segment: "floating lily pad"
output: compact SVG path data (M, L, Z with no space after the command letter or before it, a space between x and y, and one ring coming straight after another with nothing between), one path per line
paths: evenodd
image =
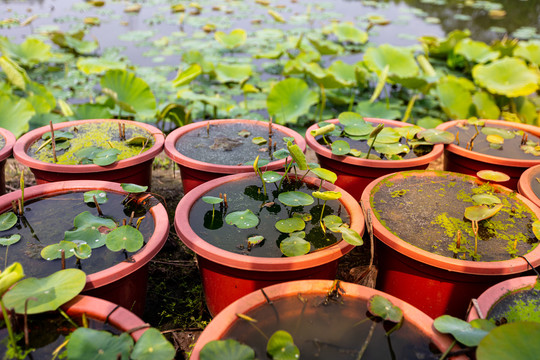
M148 186L143 186L135 184L127 183L122 183L121 186L123 190L129 193L142 193L148 190Z
M295 345L291 334L283 330L278 330L272 335L268 341L266 350L269 355L275 360L294 360L300 358L300 352L297 346Z
M224 200L221 198L213 196L204 196L200 199L206 203L214 205L217 204L222 203Z
M493 359L502 360L524 360L537 358L540 351L540 344L537 340L540 335L540 324L533 322L517 322L515 323L509 323L495 328L488 333L479 343L476 352L476 356L478 360L489 360Z
M264 182L269 183L273 183L281 180L283 176L276 172L272 171L267 171L263 173L262 178Z
M433 325L439 332L446 334L451 334L459 342L467 346L477 346L480 342L488 333L490 329L483 329L474 327L469 323L463 320L448 315L444 315L435 319ZM492 327L496 327L493 323Z
M289 257L294 256L298 256L306 254L310 251L311 247L310 243L302 238L294 236L291 236L281 241L280 245L280 249L284 255Z
M490 170L482 170L477 172L477 176L482 179L487 181L500 182L505 182L509 180L510 180L510 176L501 172Z
M323 200L323 201L334 200L340 199L342 195L341 192L335 191L325 191L323 192L319 191L315 191L311 193L314 198L315 198Z
M427 129L417 133L417 138L422 139L422 138L429 142L433 144L450 144L454 142L455 137L453 133L446 131L435 129Z
M361 123L356 123L350 124L345 126L344 130L347 135L352 136L366 136L368 135L372 132L374 128L372 124L367 122L359 122Z
M10 211L11 212L6 212L1 214L0 217L0 231L3 231L8 230L14 226L17 222L18 218L17 217L14 213Z
M304 206L311 205L314 201L313 197L308 194L298 191L290 191L288 192L283 192L278 195L278 200L285 205L294 207L295 206Z
M118 156L121 152L118 150L113 148L111 149L103 150L97 153L93 159L93 163L100 166L105 166L109 165L113 163L117 160Z
M107 202L108 201L107 194L105 191L101 190L93 190L83 193L84 202L87 203L94 203L94 196L98 204L103 204Z
M74 251L77 245L71 241L61 241L58 243L49 245L43 248L40 253L42 258L49 261L62 258L62 250L64 250L64 256L66 259L74 256Z
M291 217L293 218L284 219L277 221L275 225L276 229L283 233L292 233L294 232L303 230L305 227L305 223L301 218L295 217Z
M137 341L131 353L131 359L136 360L170 359L174 359L176 352L173 345L164 337L158 329L154 328L148 328Z
M338 227L342 225L343 223L343 219L342 221L341 217L334 215L328 215L323 218L323 222L326 227L330 229Z
M301 219L306 222L311 221L313 217L312 214L308 213L304 213L295 212L292 216L293 218L297 218Z
M144 136L135 136L125 140L125 143L128 145L140 146L143 146L149 142L149 138L148 138Z
M82 159L86 159L93 160L97 154L104 150L104 149L99 147L93 146L89 146L91 147L84 148L74 153L75 156Z
M99 217L92 214L88 211L84 211L76 216L74 219L74 226L77 228L83 228L90 227L96 229L102 226L112 229L112 228L116 227L116 223L113 219Z
M247 34L245 30L241 29L234 29L229 34L225 34L225 33L221 31L217 31L214 35L217 41L228 49L233 49L241 46L245 43L247 38Z
M66 347L68 359L81 360L88 359L88 354L96 354L94 359L128 359L134 342L130 335L126 332L119 335L114 335L108 331L91 329L90 328L80 327L72 333Z
M92 252L92 249L86 242L82 241L78 241L80 242L75 242L77 246L74 250L74 255L79 259L86 259L90 257Z
M228 214L225 218L226 223L230 225L234 225L241 229L245 229L252 228L258 225L259 219L251 210L247 209L243 211L236 211Z
M389 157L393 155L403 154L407 154L410 150L409 146L399 143L394 143L388 144L375 142L375 143L374 147L376 151Z
M267 143L267 139L266 139L263 137L255 137L252 139L252 143L254 143L256 145L262 145Z
M232 339L228 339L226 340L216 340L208 342L201 350L200 355L200 360L213 360L217 359L228 360L255 360L255 353L252 348L237 341Z
M108 233L106 237L106 245L109 250L114 251L120 251L124 249L129 252L134 252L139 250L144 244L144 238L141 232L133 227L127 225L121 226Z
M8 237L4 237L0 238L0 245L7 246L17 243L21 238L21 235L17 234L14 234Z
M347 155L350 151L350 146L346 141L342 140L336 140L331 144L332 154L337 155Z
M504 142L504 138L501 136L495 134L491 134L486 137L487 142L488 142L491 144L502 145Z
M498 197L494 195L485 193L487 194L476 194L472 196L473 201L477 204L480 205L491 205L498 204L502 203L502 200Z
M500 128L487 126L483 126L481 130L480 130L483 134L487 136L492 135L497 135L503 138L504 139L513 139L516 135L517 134L513 131L505 128Z
M248 247L249 247L260 244L264 239L264 236L259 235L255 235L248 238Z
M484 205L480 205L468 207L465 209L464 216L468 219L472 221L479 221L487 219L493 216L503 208L503 204L498 204L493 207L489 207Z
M402 322L403 318L403 314L402 310L398 307L392 304L389 300L384 297L380 295L373 295L368 299L367 306L370 313L383 319L389 321L396 323Z

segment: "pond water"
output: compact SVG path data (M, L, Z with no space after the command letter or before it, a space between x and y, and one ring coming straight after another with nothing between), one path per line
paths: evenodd
M256 31L270 28L285 30L298 33L321 28L330 24L332 20L352 21L360 28L367 29L368 17L378 15L389 21L389 25L373 27L370 31L370 43L380 44L407 45L417 44L416 38L423 35L443 36L454 29L470 29L473 39L489 42L506 34L522 39L539 37L538 24L540 13L540 2L533 0L402 0L368 1L343 0L327 1L281 0L272 1L268 8L253 1L218 1L202 0L197 2L200 6L200 11L186 2L173 2L169 0L156 0L140 2L142 6L139 12L124 12L128 4L117 1L104 1L102 7L92 6L91 1L51 0L22 1L0 0L0 27L3 35L18 43L28 36L45 30L58 29L62 31L71 31L83 28L85 19L93 17L99 19L99 25L90 27L86 40L97 39L100 45L100 54L109 48L117 48L119 53L139 66L178 65L180 53L190 49L201 49L207 46L206 42L214 39L214 35L201 31L204 25L213 25L218 30L227 32L236 28L247 29L249 38ZM183 3L186 9L184 13L171 13L171 5ZM23 22L33 16L37 17L25 27L11 24L13 18ZM269 8L284 18L284 23L275 21L268 13ZM166 47L159 47L165 43Z

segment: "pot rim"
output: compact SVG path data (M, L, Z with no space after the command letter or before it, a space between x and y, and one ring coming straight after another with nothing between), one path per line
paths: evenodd
M145 265L158 253L165 243L169 230L169 225L167 212L161 202L151 207L149 211L152 214L154 222L154 231L151 236L146 242L145 246L132 256L133 262L124 261L97 272L91 274L87 274L85 288L81 291L88 291L114 282L134 272ZM72 181L55 182L32 186L24 189L25 200L29 200L40 197L47 194L62 194L75 191L103 190L120 194L127 195L127 192L122 189L119 183L95 180L70 180ZM12 201L17 201L21 196L21 190L16 190L0 197L0 214L10 209Z
M12 154L13 150L13 148L16 142L16 138L14 134L10 131L4 128L0 128L0 135L4 138L5 142L4 148L0 149L0 161L2 161L6 159Z
M435 254L419 248L403 240L395 235L382 225L372 209L370 200L372 191L380 182L389 177L394 176L398 176L403 173L409 174L413 173L419 176L433 176L437 174L455 174L461 177L476 179L474 176L444 171L430 170L408 170L410 171L397 172L383 176L371 182L364 190L361 200L365 206L366 210L371 212L373 223L374 235L385 244L394 250L412 259L428 265L448 271L473 275L502 275L522 273L528 270L528 263L520 258L498 261L474 261L455 259ZM526 254L527 259L535 267L540 265L540 247L538 247ZM540 219L540 209L529 200L518 194L516 194L519 200L523 201L535 214ZM508 193L513 191L500 185L493 185Z
M13 153L16 160L22 164L32 168L44 171L63 173L86 173L103 172L127 168L150 160L157 156L162 150L165 139L164 134L157 128L152 125L136 121L119 119L85 119L52 124L55 131L71 126L75 126L87 123L106 122L110 121L120 123L124 123L137 126L142 128L149 132L154 138L154 145L144 152L138 155L125 159L119 160L112 164L105 166L101 166L93 164L88 164L68 165L43 162L33 158L27 154L27 150L37 139L50 130L50 126L43 126L33 130L25 134L17 140L13 149Z
M540 200L533 190L531 184L533 180L533 176L540 174L540 164L532 167L523 172L523 173L520 177L518 184L518 192L524 196L536 205L540 207Z
M301 270L328 263L341 257L353 249L355 247L342 240L333 245L311 253L294 257L259 257L243 255L224 250L209 243L197 235L189 225L189 216L191 209L196 201L207 192L226 182L242 180L251 177L256 177L255 173L244 173L225 176L207 182L193 189L181 199L176 209L174 223L177 233L184 244L198 255L224 266L245 270L267 272ZM342 196L339 200L346 208L351 220L350 228L355 230L362 236L364 232L364 218L361 208L351 195L344 190L332 184L325 182L323 189L342 192ZM305 176L304 180L311 184L320 180Z
M357 158L357 157L346 155L335 155L327 148L318 143L311 134L311 131L319 128L317 124L315 124L307 128L305 138L309 147L315 151L318 155L343 163L359 166L390 169L397 168L403 168L416 167L427 164L437 159L443 154L444 146L443 144L436 144L429 153L419 157L409 159L395 160L377 160ZM382 123L386 125L391 125L396 127L413 126L411 124L393 120L376 118L364 118L365 121L376 123ZM338 123L339 119L326 120L332 123Z
M455 144L447 144L445 148L449 152L478 161L487 163L512 167L523 167L527 168L535 165L540 164L540 160L532 160L512 159L490 155L484 154L474 151L468 150ZM540 130L538 127L525 124L511 122L499 120L481 119L481 121L485 121L488 124L523 130L536 136L540 136ZM446 130L459 124L467 123L467 120L452 120L439 125L435 128L441 130Z
M85 295L77 295L76 297L63 305L61 306L67 314L72 316L83 313L96 320L108 323L117 329L123 332L129 332L134 341L137 341L150 326L132 312L123 307L109 301L91 296Z
M452 345L452 340L447 336L436 331L433 326L433 319L417 308L391 295L375 289L352 283L340 282L342 288L347 296L366 300L373 295L382 295L402 310L405 318L429 338L442 352ZM193 350L191 359L198 359L201 350L205 344L213 340L221 339L235 321L238 321L237 313L246 313L268 302L262 291L257 290L237 300L228 306L217 315L205 329L197 341ZM333 284L333 280L299 280L268 286L263 289L265 293L271 300L288 296L295 296L300 293L305 294L326 294Z
M193 123L177 128L169 134L165 140L164 150L168 157L182 166L198 170L222 174L232 174L249 172L253 172L253 167L250 165L225 165L209 163L193 159L179 152L176 148L176 144L180 138L190 132L205 126L209 123L213 125L236 123L243 123L260 124L267 127L267 122L257 120L241 119L218 119L214 120L207 120ZM272 124L272 128L283 133L287 136L295 138L295 142L304 153L306 149L306 143L303 137L293 130L278 124ZM280 159L271 162L266 166L268 170L275 170L283 168L287 160L290 160L290 156L285 159Z

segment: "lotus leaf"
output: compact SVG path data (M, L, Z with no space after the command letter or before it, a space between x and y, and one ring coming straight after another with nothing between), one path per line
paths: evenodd
M262 178L264 182L269 183L273 183L281 180L283 176L276 172L272 171L267 171L263 173Z
M485 135L496 135L501 137L504 139L513 139L516 135L516 133L510 129L493 127L488 126L484 126L483 128L482 126L481 132Z
M346 87L351 87L357 85L356 74L356 66L347 64L341 60L337 60L328 67L327 72L334 77L336 81Z
M447 77L446 79L441 79L436 87L436 93L439 99L442 108L447 115L452 118L469 118L471 115L471 110L473 102L471 93L464 87L462 83L451 77Z
M267 140L263 137L255 137L252 139L252 143L256 145L263 145L267 143Z
M241 46L245 43L247 38L247 34L245 30L241 29L234 29L229 34L225 34L225 33L221 31L217 31L214 35L216 40L222 45L228 49L233 49Z
M331 143L332 154L337 155L347 155L350 151L350 146L346 141L342 140L337 140Z
M490 194L476 194L472 196L472 199L476 204L481 205L491 205L498 204L502 203L501 199L498 197L494 195Z
M156 100L150 88L146 82L133 74L124 70L108 70L100 80L102 91L107 90L109 96L113 94L112 98L119 107L123 110L131 113L135 113L143 119L153 118L156 113Z
M90 257L92 252L92 248L85 242L81 240L74 240L76 241L72 241L76 244L76 248L74 250L74 255L79 259L86 259Z
M487 142L488 142L491 144L501 145L504 143L504 139L502 136L494 134L491 134L486 137Z
M305 155L298 145L297 144L293 144L289 141L287 144L287 147L288 151L296 165L300 170L306 170L308 169Z
M360 114L353 112L343 112L339 114L338 119L341 124L346 126L351 125L359 125L365 123L366 123L362 116Z
M359 101L355 107L355 111L362 114L366 117L377 118L392 119L396 119L401 118L401 112L394 108L389 107L385 104L381 102L375 102L373 103L368 100Z
M349 42L357 44L365 44L368 40L368 36L367 32L361 30L355 27L352 23L348 22L341 22L333 25L333 29L335 34L340 42Z
M73 116L74 120L91 119L108 119L113 117L110 111L110 108L104 105L87 103L80 105L75 108Z
M255 235L257 236L252 236L248 238L248 248L252 246L260 244L264 239L264 237L260 235Z
M349 228L343 225L342 225L338 227L331 228L332 231L339 232L341 233L343 240L350 244L354 246L360 246L363 244L363 240L361 236L356 231Z
M100 74L112 69L125 70L127 66L125 62L115 60L111 60L102 58L86 57L82 57L77 60L77 68L82 72L88 75L95 74Z
M415 135L424 130L423 128L419 126L414 125L412 126L406 126L394 128L400 135L400 136L405 138L409 140L414 139Z
M429 129L434 128L443 123L444 122L440 119L427 116L417 120L417 125L425 129Z
M89 245L91 249L98 248L105 245L106 241L106 234L100 232L97 228L93 227L83 227L70 231L66 231L64 234L64 241L70 242L83 241Z
M372 314L386 320L396 323L401 323L403 320L403 314L402 310L398 307L392 304L389 300L384 297L380 295L374 295L369 298L367 303L368 311Z
M136 360L154 360L152 359L170 360L175 358L176 352L173 346L161 333L157 328L148 328L136 342L131 354L131 359Z
M12 212L5 212L0 215L0 231L3 231L7 230L11 228L16 224L18 219L16 215Z
M383 44L378 47L372 47L367 49L364 58L367 67L372 71L380 75L384 68L388 65L389 69L388 75L391 77L394 76L401 78L411 78L419 75L420 70L411 51L406 49L393 46L387 44Z
M314 82L321 86L325 89L340 88L347 84L335 78L334 74L330 73L323 69L316 63L309 63L304 66L305 72L312 78Z
M97 49L99 45L97 41L85 41L71 36L65 35L64 40L64 46L74 51L79 54L90 54Z
M537 357L540 350L540 343L535 340L540 336L540 324L533 322L517 322L505 324L495 328L481 340L476 351L476 356L478 360L520 360L533 359Z
M307 114L311 106L315 104L319 101L319 97L317 93L309 89L305 81L295 78L289 78L281 81L272 87L267 99L267 106L269 114L274 117L275 121L279 124L293 123L297 123L299 117Z
M94 203L94 196L98 204L103 204L107 202L108 201L107 194L105 191L101 190L91 190L93 191L88 191L84 193L83 194L84 202L87 203Z
M314 173L317 177L321 179L329 182L333 184L337 179L337 174L329 170L322 168L310 168L310 171Z
M143 186L135 184L129 183L124 183L120 184L123 190L129 193L142 193L148 190L148 186Z
M238 65L232 64L219 63L215 69L216 76L218 81L222 83L230 83L230 82L243 84L242 83L246 82L253 73L251 65L247 64L242 64Z
M480 205L467 207L465 210L464 216L468 219L472 221L479 221L487 219L493 216L503 208L503 204L498 204L493 207L489 207L485 205Z
M275 225L276 229L283 233L294 233L294 232L303 230L305 228L305 224L304 220L298 217L291 217L293 218L284 219L277 221Z
M338 216L334 215L328 215L323 218L323 222L325 226L333 231L335 231L331 229L341 226L343 224L343 220Z
M88 359L88 354L95 354L92 358L96 360L117 359L129 359L129 355L134 344L134 342L129 333L125 332L119 335L114 335L108 331L91 329L90 328L80 327L73 332L70 336L70 340L67 344L67 356L69 359L78 360Z
M347 135L352 136L366 136L370 134L373 130L374 128L372 124L367 122L358 122L360 123L356 123L350 124L345 126L344 130Z
M93 163L100 166L106 166L116 162L118 156L121 152L118 149L112 148L110 149L103 150L97 153L93 159Z
M531 40L526 42L522 41L518 43L514 51L514 56L522 58L536 65L540 65L540 41L536 40Z
M124 249L129 252L134 252L139 250L144 244L144 238L141 232L135 228L128 225L124 225L116 228L107 234L106 239L106 245L109 250L114 251L120 251Z
M22 98L13 97L6 95L2 95L0 92L0 127L4 128L8 130L18 137L28 130L28 124L30 120L35 113L35 111L30 102ZM17 121L13 121L13 119L17 119Z
M478 117L482 118L491 119L498 119L501 113L500 109L497 105L493 96L487 92L481 91L473 93L472 98Z
M3 296L6 291L14 284L24 277L24 272L21 264L17 262L13 263L0 272L0 297Z
M20 67L17 63L5 55L0 57L0 66L4 72L9 82L22 90L26 90L26 83L30 80L24 69Z
M234 225L241 229L247 229L255 227L259 224L259 219L251 210L247 209L243 211L236 211L228 214L225 218L226 223L230 225Z
M294 236L291 236L281 241L280 245L280 249L284 255L289 257L294 256L298 256L306 254L310 251L311 247L310 243L302 238Z
M467 38L460 41L456 46L454 50L455 53L461 55L471 62L481 63L485 63L497 59L501 54L497 51L493 51L490 46L482 42L478 41L474 41L468 38Z
M43 248L40 254L43 259L50 261L62 258L62 249L64 252L64 256L66 259L74 256L74 252L77 245L71 241L65 241L63 240L58 243L49 245Z
M200 199L206 203L214 205L217 204L222 203L224 200L221 198L213 196L204 196Z
M16 313L21 314L25 313L25 305L27 301L27 315L49 311L53 311L79 294L86 284L86 274L82 271L78 269L65 269L56 272L49 276L42 278L28 278L19 282L4 295L3 300L7 308L14 308Z
M77 228L85 228L90 227L96 229L102 226L112 229L117 226L114 220L95 216L88 211L84 211L76 216L74 219L74 226Z
M434 320L433 326L441 333L453 335L456 340L467 346L477 346L480 342L489 332L490 328L483 329L483 328L474 327L472 324L460 319L447 315L442 315ZM496 327L493 323L491 326ZM489 326L488 324L483 326Z
M501 172L490 170L482 170L477 172L477 176L482 179L487 181L500 182L505 182L509 180L510 180L510 176Z
M213 360L217 359L228 360L255 360L255 353L252 348L237 341L232 339L228 339L226 340L216 340L208 342L201 350L200 355L200 360Z
M342 46L331 41L320 38L312 37L314 36L310 36L307 38L311 44L321 55L338 55L343 53L344 49Z
M388 144L375 142L374 147L376 151L389 157L400 154L406 154L410 152L410 148L407 145L399 143L394 143Z
M292 336L287 332L283 330L278 330L273 334L268 341L266 350L273 360L294 360L300 358L300 352L298 348L294 343Z
M378 143L389 144L395 143L400 141L401 136L398 131L393 128L387 127L379 127L383 124L379 124L379 126L373 130L370 136L373 139L368 140L368 144L372 145L371 144L374 140ZM379 131L379 132L375 139L375 133L374 135L375 130Z
M315 201L311 195L298 191L289 191L287 192L283 192L278 195L278 200L285 205L293 207L296 206L306 206L310 205Z
M325 192L318 191L314 191L312 194L313 197L325 201L332 200L336 200L340 198L341 198L342 194L340 192L336 191L323 191Z
M51 57L51 46L36 38L28 37L20 44L11 43L6 37L0 37L0 48L4 56L8 56L13 59L24 65L31 66L48 61Z
M187 85L190 83L202 73L202 69L200 65L198 64L191 64L187 69L183 70L179 70L175 79L172 80L172 82L175 87L179 87Z
M18 234L14 234L8 237L4 237L0 238L0 245L7 246L17 243L21 239L21 235Z
M138 146L144 146L149 142L149 138L148 138L144 136L135 136L125 140L125 144L129 145Z
M486 65L479 64L473 67L472 74L475 82L487 89L492 93L509 97L527 96L537 91L539 86L540 75L535 71L527 67L524 61L520 59L508 57L496 60Z
M420 139L424 138L423 139L430 143L435 144L451 144L455 140L455 136L451 133L446 131L435 129L427 129L417 133L417 137Z

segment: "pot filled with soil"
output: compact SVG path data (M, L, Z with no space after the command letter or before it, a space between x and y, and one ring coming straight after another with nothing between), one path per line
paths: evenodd
M536 206L540 207L540 164L530 168L523 172L519 179L517 187L520 194L524 196L534 203Z
M505 187L482 181L476 177L444 171L407 171L389 175L372 182L364 191L362 201L373 213L374 234L378 240L376 246L379 262L377 288L411 303L434 318L443 314L464 317L470 299L476 297L491 285L527 271L528 265L523 256L534 266L540 265L540 249L537 249L538 240L533 230L538 224L538 208L527 199Z
M361 245L364 228L364 218L358 203L346 192L331 183L335 181L335 174L319 168L310 170L319 177L303 177L269 171L263 172L261 168L255 173L236 174L212 180L199 186L184 196L178 205L175 215L175 227L180 238L185 245L196 253L208 310L214 315L237 299L259 288L281 282L309 278L334 279L339 259L357 245ZM303 164L294 154L297 164ZM295 144L297 152L304 156Z
M5 171L4 169L6 161L12 154L13 147L15 143L16 139L14 135L8 130L0 127L0 195L5 194Z
M145 188L137 185L88 180L59 182L38 185L10 193L0 197L0 261L4 264L16 261L24 266L27 276L45 276L63 268L77 268L83 270L87 275L84 293L103 298L130 309L137 314L143 314L146 295L148 263L161 249L168 235L169 225L166 210L156 199L144 192Z
M530 167L540 164L540 150L537 146L540 142L540 131L538 127L525 124L496 120L453 120L440 125L436 128L456 134L454 142L445 146L444 170L473 175L482 170L492 170L502 172L510 176L510 180L501 184L515 190L521 174Z
M258 154L261 162L265 162L268 170L283 170L286 163L287 154L284 150L288 141L293 141L305 152L305 140L300 134L284 126L261 121L237 119L222 119L197 122L178 128L169 134L165 142L165 153L179 165L183 184L184 192L188 192L198 185L218 177L238 173L253 172L252 161Z
M51 126L45 126L31 131L19 138L14 148L14 156L20 163L29 167L32 171L38 184L56 181L75 180L83 179L112 181L122 183L133 183L143 186L150 186L153 159L163 150L164 136L160 130L151 125L127 120L105 119L93 119L64 122L52 125L53 130L51 133Z
M350 283L326 280L304 280L278 284L253 292L230 305L213 319L200 336L193 350L191 359L201 360L215 358L227 348L245 352L245 359L275 359L280 354L287 353L291 358L352 359L404 359L437 358L452 345L451 339L433 329L433 320L421 311L401 300L374 289Z

